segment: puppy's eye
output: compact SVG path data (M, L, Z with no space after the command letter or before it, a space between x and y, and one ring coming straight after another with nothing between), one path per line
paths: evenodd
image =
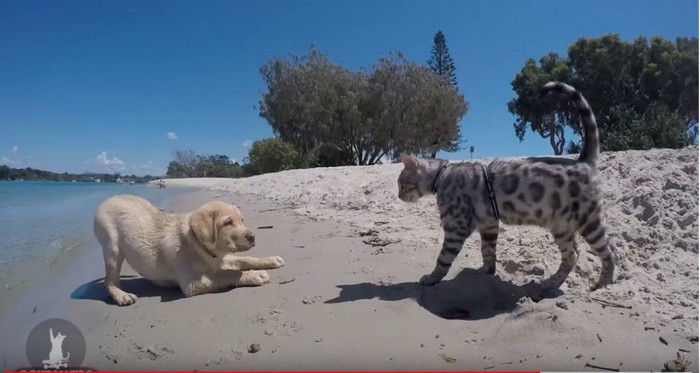
M223 223L223 226L232 225L233 225L233 221L232 218L228 217L230 218L225 219Z

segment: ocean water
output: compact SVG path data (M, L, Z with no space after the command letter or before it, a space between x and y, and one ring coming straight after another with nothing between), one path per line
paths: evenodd
M69 253L81 250L100 248L93 234L93 219L96 208L105 199L114 195L127 193L144 197L160 208L167 208L169 199L185 190L168 188L162 189L153 186L141 184L130 185L113 183L0 181L0 292L27 280L21 276L31 276L32 271L47 271Z

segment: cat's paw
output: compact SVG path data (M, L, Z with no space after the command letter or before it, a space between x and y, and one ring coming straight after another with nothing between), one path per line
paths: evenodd
M598 290L604 289L607 286L612 284L612 282L602 281L598 281L596 284L591 286L590 289L591 292Z
M609 271L608 273L601 273L600 277L596 284L592 286L590 290L593 291L604 288L609 285L613 284L614 282L613 275L613 271Z
M433 286L440 282L443 279L431 274L422 276L418 283L422 286Z
M481 272L488 275L495 275L496 271L496 266L494 265L489 266L485 265L481 267Z

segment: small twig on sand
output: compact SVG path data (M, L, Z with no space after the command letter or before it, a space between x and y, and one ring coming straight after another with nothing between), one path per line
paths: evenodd
M591 297L591 300L595 301L602 304L604 306L617 307L619 308L632 309L632 306L629 306L609 301L601 299Z
M282 207L280 208L275 208L263 210L259 210L258 212L269 212L283 210L289 209L286 207Z
M604 370L610 371L619 372L620 370L616 368L610 368L594 365L587 362L585 365L585 367L587 367Z
M285 284L290 283L296 280L294 279L296 278L292 278L292 279L285 280L281 280L277 283L280 284Z
M37 309L37 307L36 305L33 309L32 313L35 313Z
M257 227L257 229L271 229L274 227L272 226L259 226L261 227Z
M598 337L599 342L602 342L602 340L601 336L597 333L596 332L597 339Z
M664 338L660 336L659 339L659 341L665 345L668 345L668 343Z

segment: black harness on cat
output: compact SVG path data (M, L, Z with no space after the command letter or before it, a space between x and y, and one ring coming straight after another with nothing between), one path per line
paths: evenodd
M495 192L494 194L492 183L489 177L489 173L485 164L481 164L482 166L486 185L491 202L492 208L495 216L497 220L500 220L500 214L495 197ZM450 163L447 163L442 166L440 170L437 174L433 184L432 192L437 194L437 187L440 177L444 171Z
M449 164L449 162L443 165L437 175L434 181L432 191L434 194L437 193L437 187L440 177L443 172L447 167Z
M486 165L482 163L483 172L487 188L491 202L493 211L495 216L497 220L500 220L500 215L495 197L495 192L494 194L492 183L489 177L488 171Z

